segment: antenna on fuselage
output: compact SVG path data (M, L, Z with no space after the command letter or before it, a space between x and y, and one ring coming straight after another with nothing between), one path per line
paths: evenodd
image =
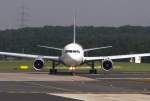
M73 43L76 43L76 13L75 11L74 20L74 34L73 39Z

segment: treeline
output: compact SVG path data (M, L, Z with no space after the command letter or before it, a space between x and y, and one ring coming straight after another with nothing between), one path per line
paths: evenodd
M82 27L78 26L77 29L76 41L84 47L82 48L89 48L105 46L113 46L113 48L94 51L87 54L89 55L111 55L122 54L137 53L150 52L150 27L136 26L131 26L111 27L100 27L88 26ZM41 54L46 55L59 55L62 53L58 51L57 52L52 50L40 48L36 46L39 45L45 45L49 46L62 48L67 44L72 42L73 38L73 26L64 26L66 27L60 26L44 26L46 27L38 28L26 28L14 30L8 30L0 31L0 51L16 52L23 53Z

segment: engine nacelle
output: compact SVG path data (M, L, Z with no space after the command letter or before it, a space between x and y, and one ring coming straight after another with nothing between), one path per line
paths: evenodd
M102 69L106 71L108 71L112 69L113 68L113 64L112 60L106 59L108 60L103 60L102 63Z
M44 60L41 58L37 58L34 62L33 66L35 70L41 70L44 66Z

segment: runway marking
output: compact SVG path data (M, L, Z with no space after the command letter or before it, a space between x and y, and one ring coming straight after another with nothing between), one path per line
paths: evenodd
M149 95L141 94L62 94L52 93L48 93L51 95L59 96L69 98L77 99L85 101L149 101L150 97Z
M96 78L96 80L150 80L150 78Z

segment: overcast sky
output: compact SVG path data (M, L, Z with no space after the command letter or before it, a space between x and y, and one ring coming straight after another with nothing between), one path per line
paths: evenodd
M27 19L26 23L30 26L34 27L34 26L55 25L72 25L73 21L74 10L76 9L77 11L77 24L80 25L85 25L106 26L114 26L129 25L127 24L134 25L143 25L145 26L150 25L150 0L24 0L25 5L26 9L26 19ZM18 27L19 23L21 8L21 6L22 0L0 0L0 29L10 28L14 28Z

